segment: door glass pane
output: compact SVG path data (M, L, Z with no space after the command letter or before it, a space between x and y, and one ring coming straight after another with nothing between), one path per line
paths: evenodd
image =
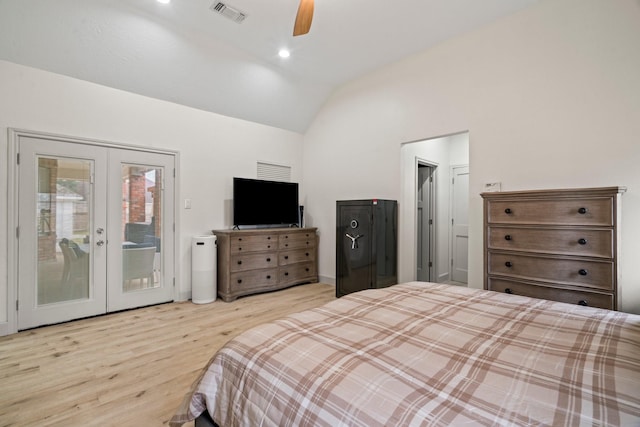
M40 156L38 164L37 214L37 301L38 305L89 298L89 274L90 246L89 242L90 210L92 197L90 181L92 162L87 160L46 158Z
M161 184L162 180L162 169L140 165L122 164L122 170L122 255L123 259L122 266L123 292L133 292L160 286L161 270L161 260L162 198Z

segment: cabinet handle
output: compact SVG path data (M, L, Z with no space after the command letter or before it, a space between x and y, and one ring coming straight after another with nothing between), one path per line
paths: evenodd
M512 212L513 211L509 208L506 208L504 212L507 214L511 214Z
M586 276L588 273L589 272L585 269L580 269L578 273L582 276Z
M578 303L578 305L584 306L588 306L588 302L585 300L580 300Z
M512 240L512 236L510 235L505 235L504 239L508 241Z
M511 268L513 266L512 262L508 261L506 263L505 261L505 266L509 268Z
M512 290L509 288L505 288L504 292L508 294L513 294Z
M581 245L585 245L587 244L587 240L583 238L580 238L578 241L579 244Z
M588 210L587 209L587 208L582 207L578 209L578 213L581 214L586 214Z

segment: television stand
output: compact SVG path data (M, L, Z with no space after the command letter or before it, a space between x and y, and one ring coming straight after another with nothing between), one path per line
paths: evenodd
M224 301L229 302L240 296L286 288L297 284L317 282L317 251L318 243L317 228L270 228L268 229L214 230L213 234L217 237L217 281L218 293Z

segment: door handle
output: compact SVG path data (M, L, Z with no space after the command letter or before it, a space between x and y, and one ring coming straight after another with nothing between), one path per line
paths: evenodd
M101 226L100 228L97 228L96 231L97 234L101 234L105 231L104 230Z
M100 240L96 242L96 245L98 246L102 246L106 243L105 242L104 240Z

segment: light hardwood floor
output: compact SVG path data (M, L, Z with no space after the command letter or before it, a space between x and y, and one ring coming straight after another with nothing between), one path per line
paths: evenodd
M0 426L165 426L191 384L216 350L233 337L251 327L296 312L321 305L335 298L335 287L324 284L306 284L275 292L245 297L229 303L219 300L210 304L198 305L187 302L166 304L40 328L0 338Z

